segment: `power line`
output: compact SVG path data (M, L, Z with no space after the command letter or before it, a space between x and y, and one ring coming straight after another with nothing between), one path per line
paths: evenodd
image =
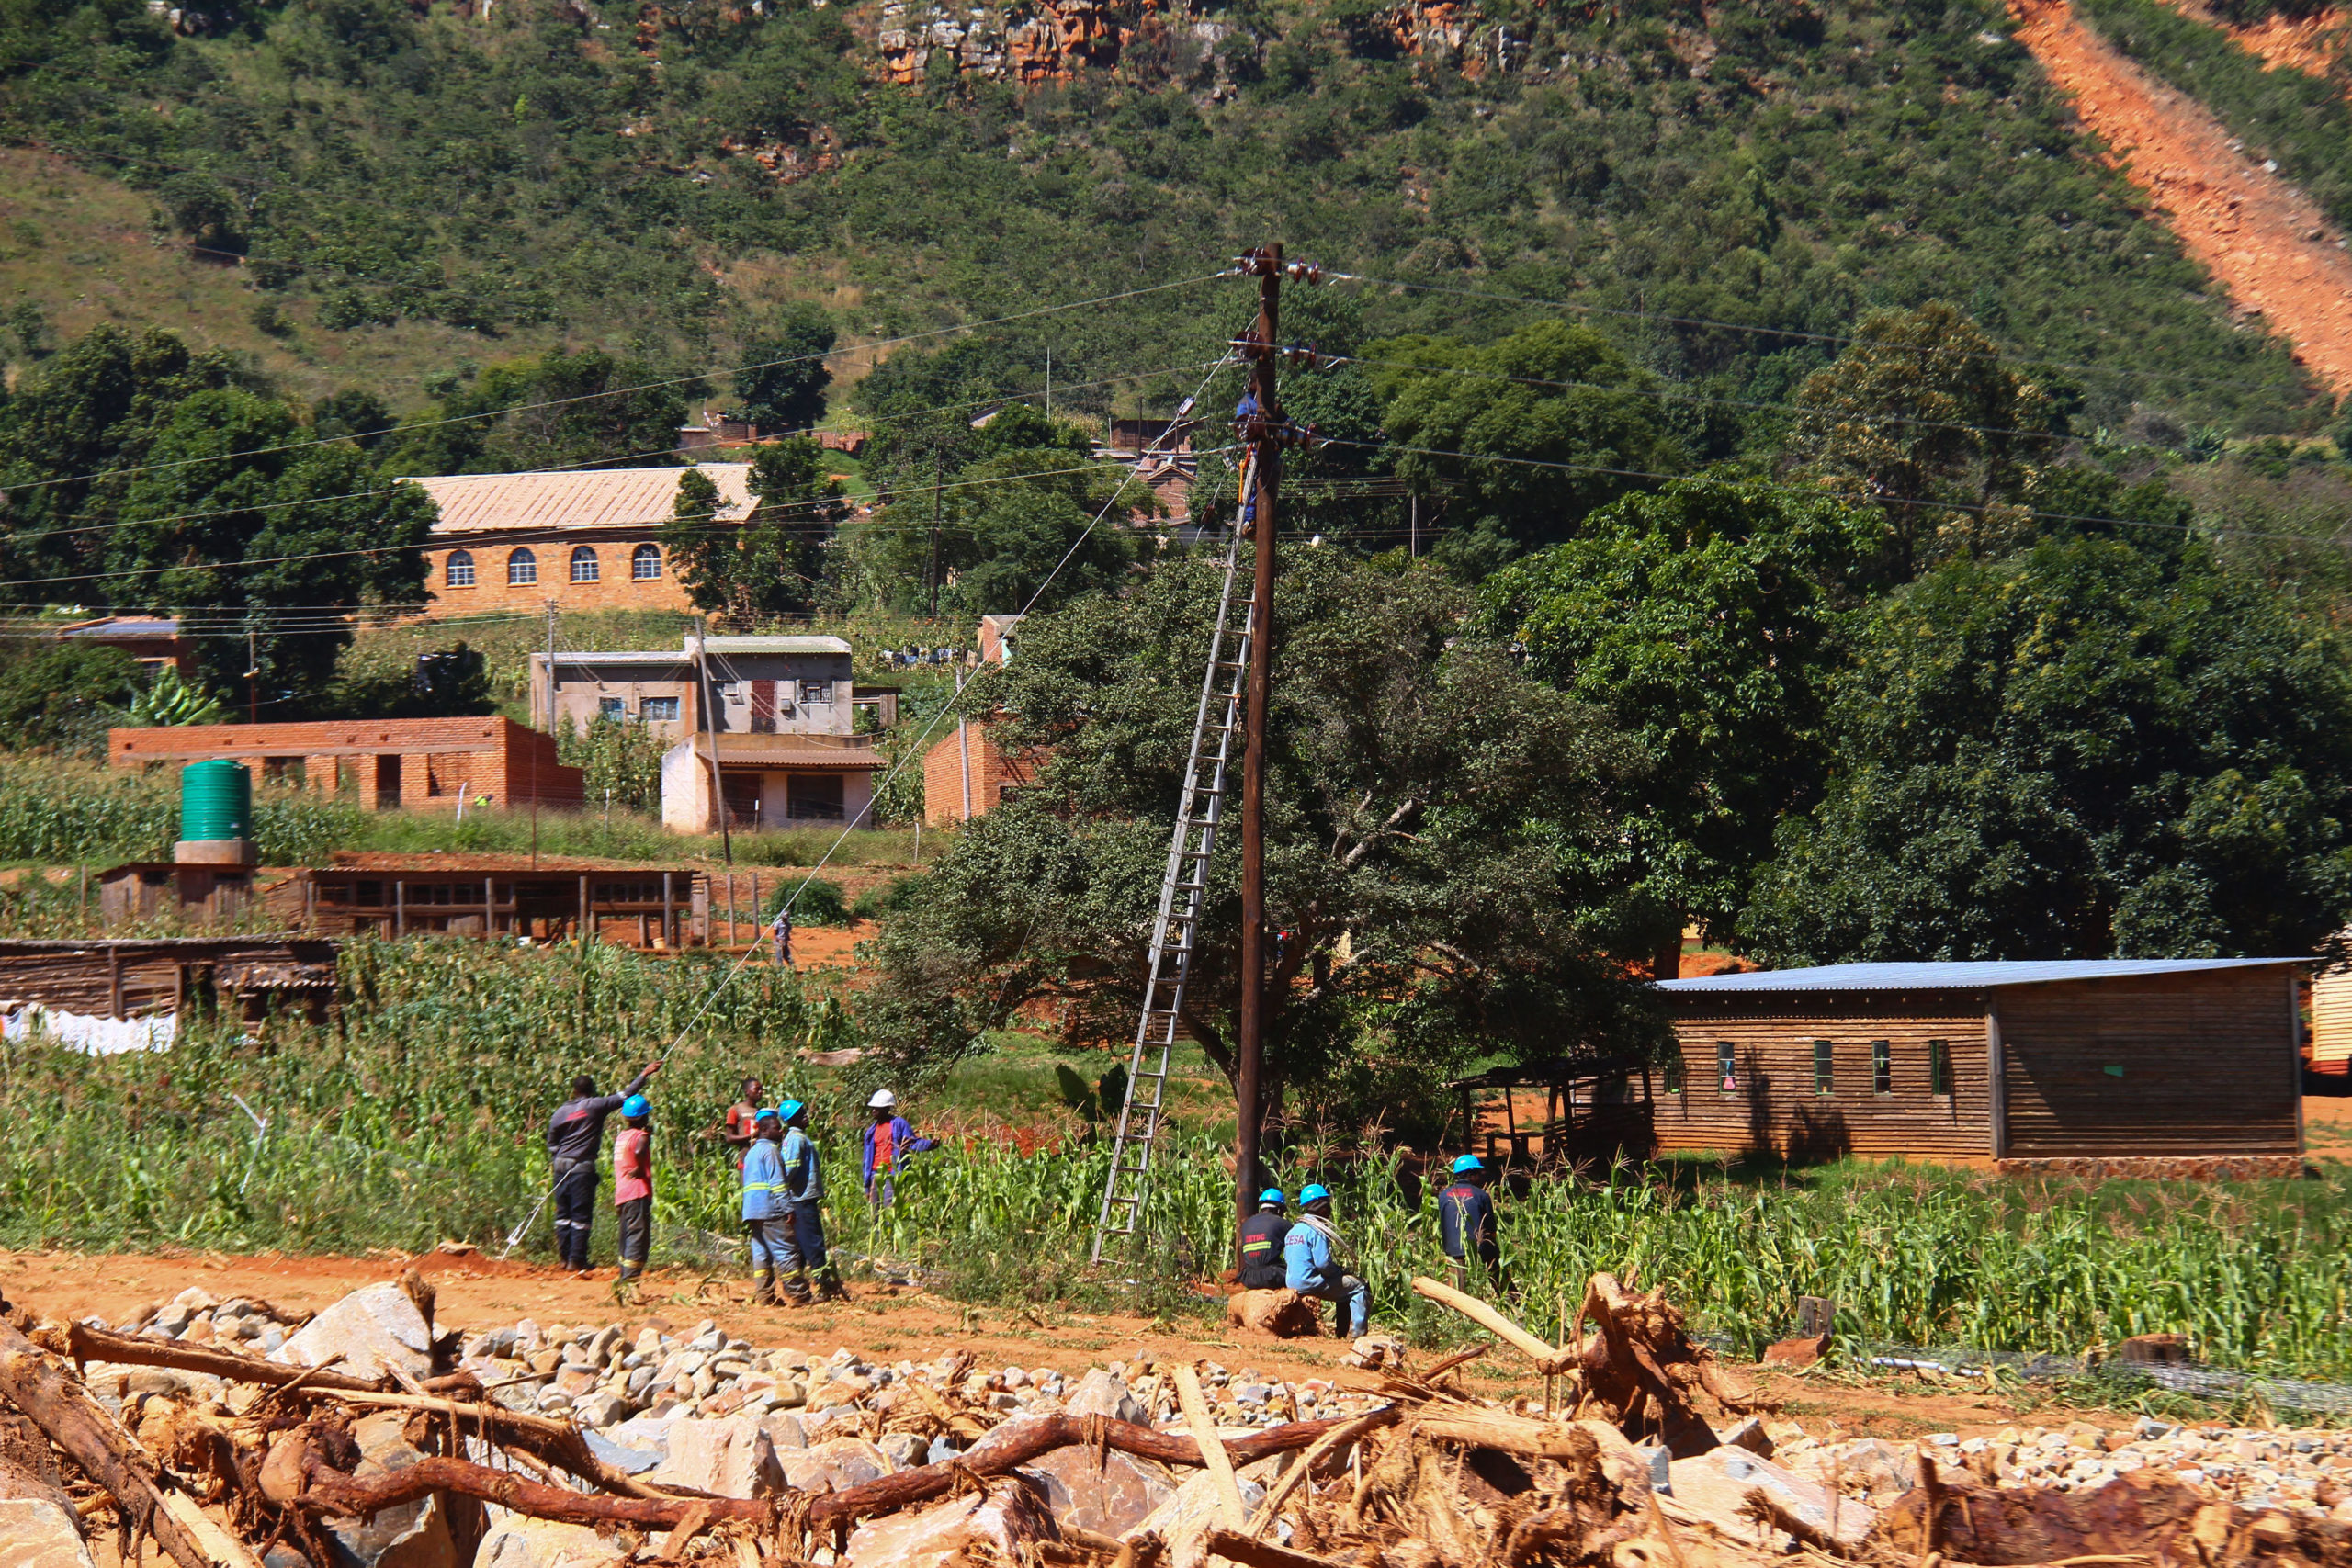
M714 367L701 372L634 384L564 398L523 403L396 426L397 434L605 400L632 393L698 383L712 376L818 362L1091 307L1114 303L1211 281L1224 276L1214 272L971 322L962 323L825 351L731 367ZM348 439L341 436L308 439L236 452L26 481L9 490L28 490L108 479L298 449Z

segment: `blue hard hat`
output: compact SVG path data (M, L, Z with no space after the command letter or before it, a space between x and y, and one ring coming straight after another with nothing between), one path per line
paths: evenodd
M1302 1207L1317 1200L1329 1200L1331 1195L1328 1188L1319 1183L1310 1183L1302 1189L1298 1200Z
M805 1109L803 1102L797 1100L786 1100L775 1112L781 1122L788 1123Z
M620 1109L625 1118L638 1118L646 1116L650 1111L650 1100L642 1094L635 1094L625 1100Z
M1487 1168L1480 1157L1475 1155L1465 1155L1456 1159L1452 1166L1452 1172L1456 1175L1483 1171Z
M1270 1188L1263 1190L1259 1196L1259 1202L1262 1205L1284 1206L1286 1200L1281 1188Z
M783 1118L783 1111L777 1107L769 1107L759 1110L754 1119L755 1122L760 1121L774 1120L781 1122Z

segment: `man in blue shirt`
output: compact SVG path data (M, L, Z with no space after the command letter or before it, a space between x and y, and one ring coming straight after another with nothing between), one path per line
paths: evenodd
M1331 1200L1328 1188L1313 1183L1301 1190L1301 1217L1284 1237L1285 1285L1303 1295L1341 1304L1347 1338L1360 1338L1368 1331L1369 1291L1364 1281L1343 1269L1347 1245L1330 1222Z
M790 1238L785 1269L795 1276L795 1300L808 1300L808 1289L804 1270L814 1270L820 1300L846 1301L848 1296L828 1258L821 1216L823 1185L819 1150L806 1132L806 1106L797 1100L786 1100L779 1112L786 1131L780 1153L784 1195Z
M1483 1264L1483 1272L1491 1278L1498 1273L1499 1256L1495 1207L1487 1188L1489 1173L1477 1155L1466 1155L1455 1160L1452 1168L1453 1181L1438 1194L1442 1247L1451 1261L1454 1287L1466 1292L1470 1286L1469 1258L1474 1252Z
M755 1304L778 1305L779 1271L783 1272L782 1294L794 1304L807 1304L810 1295L806 1281L798 1277L797 1261L792 1242L779 1139L783 1136L781 1112L774 1108L761 1111L755 1118L753 1138L745 1153L742 1168L742 1217L750 1236Z

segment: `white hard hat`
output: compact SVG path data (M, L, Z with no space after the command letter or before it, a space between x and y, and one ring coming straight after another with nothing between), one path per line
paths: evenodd
M869 1100L869 1109L888 1109L895 1107L895 1098L892 1092L887 1089L878 1090Z

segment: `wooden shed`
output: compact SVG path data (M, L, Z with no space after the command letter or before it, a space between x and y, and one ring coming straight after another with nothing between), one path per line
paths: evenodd
M374 933L394 939L425 931L473 937L514 936L544 941L591 940L649 950L674 950L710 940L709 877L691 865L579 863L550 857L536 866L528 857L400 855L370 853L295 872L303 923L313 931L337 934Z
M1770 1153L1798 1160L1853 1155L2086 1175L2292 1176L2301 1169L2299 973L2312 962L2297 958L1856 964L1658 982L1679 1050L1664 1070L1653 1123L1658 1149Z

